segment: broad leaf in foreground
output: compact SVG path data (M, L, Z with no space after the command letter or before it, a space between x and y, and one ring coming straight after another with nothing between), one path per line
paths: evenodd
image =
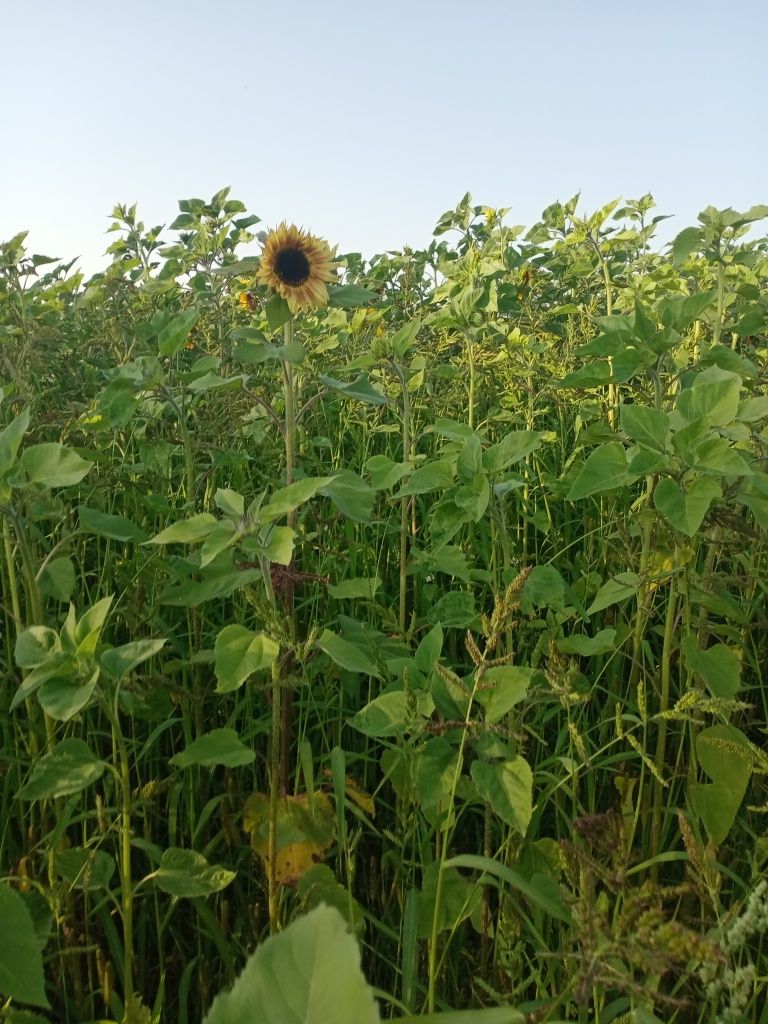
M322 905L261 945L252 956L230 992L218 995L203 1023L206 1024L306 1024L378 1024L380 1018L373 994L361 971L359 949L344 920L335 909Z
M0 881L0 995L39 1007L49 1007L45 992L42 959L31 916L20 895L4 883Z

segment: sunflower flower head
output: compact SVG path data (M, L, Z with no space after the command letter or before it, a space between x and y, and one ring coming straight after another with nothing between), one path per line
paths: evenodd
M326 242L293 225L288 225L284 222L268 234L264 242L258 277L258 282L269 287L286 301L292 313L327 305L329 299L327 284L333 281L338 264L334 263L334 255Z

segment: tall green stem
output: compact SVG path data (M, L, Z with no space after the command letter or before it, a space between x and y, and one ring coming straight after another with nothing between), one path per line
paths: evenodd
M675 641L674 632L678 602L678 588L675 573L678 563L679 554L676 548L672 573L670 581L670 592L666 610L662 656L660 671L660 694L659 713L663 716L669 710L671 690L671 660ZM665 765L667 730L667 719L659 716L659 725L656 750L654 761L657 776L651 825L651 859L655 858L660 851L662 808L662 786L659 780L663 777ZM654 879L658 879L658 865L654 863L653 872Z
M35 572L33 555L28 542L21 522L15 512L11 511L7 513L13 526L17 541L17 546L21 559L27 607L27 625L43 625L43 603ZM44 711L44 721L48 748L51 752L55 745L55 728L54 721L48 713Z
M464 753L468 736L476 692L482 677L482 666L475 673L474 685L471 692L465 716L464 726L456 760L450 795L448 801L448 819L442 832L438 831L439 848L438 853L438 873L435 894L428 962L428 1013L435 1013L436 989L438 974L438 944L439 926L444 888L445 872L445 864L454 828L451 822L457 788L461 777L464 759Z
M123 925L124 979L124 995L126 1014L135 1006L134 979L133 889L131 863L131 799L130 766L126 744L120 728L116 710L111 706L108 700L103 700L102 706L111 724L114 746L117 750L119 759L119 792L121 825L120 860L121 886L121 913Z
M467 337L467 353L469 373L468 414L468 426L474 430L474 417L476 386L476 371L474 347L472 340Z
M285 418L284 445L286 470L286 485L293 484L295 476L297 421L295 387L292 364L286 360L283 364L284 386ZM279 711L282 728L280 737L279 782L282 792L287 792L289 784L289 757L293 726L293 694L290 687L282 687L277 707ZM294 578L289 574L285 582L285 611L291 623L291 631L295 636ZM291 347L294 340L294 321L292 315L284 325L284 346ZM283 663L283 678L291 675L292 655L289 649ZM293 531L296 526L296 510L291 510L287 516L287 526Z
M3 516L3 543L9 590L11 602L11 610L14 621L14 633L16 637L23 631L24 625L21 612L21 606L12 540L7 516ZM36 729L37 720L36 702L27 696L25 702L29 727L29 743L31 756L36 759L39 753L39 744ZM51 729L48 733L49 742L53 738L51 722Z
M647 577L650 560L652 531L652 517L651 504L655 481L654 476L647 476L646 481L646 499L641 534L641 545L639 569L640 582L638 588L632 646L632 664L630 672L630 688L633 692L640 677L642 658L642 646L649 613L650 590Z
M271 681L272 721L269 767L269 787L268 872L268 905L270 933L275 934L279 928L279 894L276 865L278 849L277 840L281 762L282 755L281 742L281 698L282 694L280 658L273 661Z
M290 484L294 481L296 441L296 423L295 398L292 363L285 361L283 365L285 413L285 437L286 483ZM294 323L292 315L285 324L283 329L284 337L284 344L286 348L292 345L294 338ZM295 522L295 511L288 516L288 525L292 527Z
M612 283L607 261L597 242L593 239L593 244L601 266L604 281L606 300L606 315L611 317L613 306ZM617 424L618 390L617 384L613 382L608 385L609 421L611 428L615 430ZM613 374L613 360L609 356L609 365Z
M410 498L406 496L401 499L400 545L399 558L399 625L401 632L405 632L407 603L407 569L408 547L408 513ZM411 455L411 416L410 397L408 386L407 373L399 365L394 364L396 372L400 380L402 392L402 440L403 462L409 462Z
M279 891L277 879L278 827L279 799L281 791L287 792L289 779L288 762L292 729L292 703L290 690L282 685L284 676L290 669L290 655L273 662L271 684L272 718L269 767L268 900L270 931L273 935L279 928ZM292 364L285 360L282 365L283 374L285 418L284 445L286 485L294 483L296 456L296 406ZM293 620L294 610L293 581L288 577L285 586L285 612ZM283 326L283 337L286 348L292 345L294 338L294 323L292 315ZM287 526L295 530L296 514L295 510L288 513Z
M23 629L22 622L17 579L11 537L7 518L3 515L3 540L6 568L10 593L12 614L15 622L15 629L17 634Z
M720 344L723 320L725 284L725 265L722 259L718 262L717 281L717 304L716 319L713 330L713 345L716 346Z

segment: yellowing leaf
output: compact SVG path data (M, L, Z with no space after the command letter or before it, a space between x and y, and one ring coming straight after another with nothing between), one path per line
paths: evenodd
M325 853L332 844L335 833L335 814L328 796L323 790L317 790L310 799L306 794L281 797L278 804L277 847L275 866L275 875L277 884L295 886L303 875L314 865L322 861ZM243 829L250 835L252 848L260 857L266 873L270 873L269 840L269 798L267 794L254 793L247 800L244 809Z

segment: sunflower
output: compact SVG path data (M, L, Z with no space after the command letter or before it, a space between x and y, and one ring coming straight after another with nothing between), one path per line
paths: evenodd
M259 283L269 286L286 301L293 314L302 310L327 305L329 297L326 285L334 279L337 264L333 260L334 255L326 242L293 225L288 226L284 222L268 234L264 242L258 277Z

